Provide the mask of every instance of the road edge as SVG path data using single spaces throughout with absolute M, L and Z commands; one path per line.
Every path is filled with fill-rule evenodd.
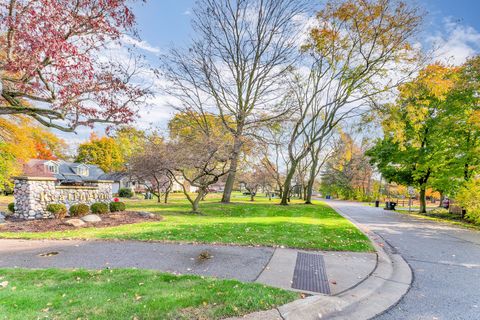
M 413 281 L 413 272 L 406 260 L 380 236 L 373 232 L 337 207 L 333 201 L 324 201 L 335 211 L 350 221 L 363 233 L 370 239 L 376 251 L 378 259 L 376 267 L 369 277 L 350 289 L 334 296 L 320 295 L 311 296 L 304 299 L 300 299 L 268 311 L 258 312 L 232 319 L 267 320 L 308 320 L 325 319 L 346 320 L 351 319 L 362 320 L 370 319 L 386 312 L 398 304 L 410 289 Z

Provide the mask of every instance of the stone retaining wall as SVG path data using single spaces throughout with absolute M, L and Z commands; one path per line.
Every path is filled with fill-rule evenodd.
M 53 203 L 65 204 L 68 209 L 71 205 L 82 203 L 90 205 L 96 202 L 101 202 L 108 203 L 112 201 L 112 181 L 98 181 L 92 182 L 92 186 L 58 186 L 56 178 L 49 178 L 15 177 L 14 196 L 15 210 L 14 217 L 29 220 L 47 218 L 53 218 L 53 215 L 46 210 L 47 205 Z

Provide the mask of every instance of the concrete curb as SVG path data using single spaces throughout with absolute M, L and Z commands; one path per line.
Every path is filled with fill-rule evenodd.
M 333 296 L 319 295 L 311 296 L 305 299 L 297 300 L 273 310 L 251 314 L 239 319 L 254 319 L 271 320 L 282 319 L 286 320 L 345 319 L 353 319 L 357 320 L 370 319 L 383 313 L 398 303 L 409 290 L 413 279 L 413 273 L 407 262 L 379 236 L 369 230 L 363 225 L 353 219 L 339 209 L 335 207 L 334 203 L 327 203 L 341 215 L 348 219 L 370 238 L 377 252 L 378 258 L 377 266 L 369 277 L 352 288 L 337 295 Z

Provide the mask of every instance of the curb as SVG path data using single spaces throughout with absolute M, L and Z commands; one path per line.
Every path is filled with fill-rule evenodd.
M 371 241 L 376 250 L 378 258 L 377 266 L 369 277 L 352 288 L 334 296 L 318 295 L 308 297 L 304 299 L 297 300 L 272 310 L 254 313 L 236 319 L 250 319 L 275 320 L 279 319 L 290 320 L 307 320 L 330 319 L 341 320 L 354 319 L 359 320 L 370 319 L 383 313 L 396 305 L 410 289 L 413 279 L 413 274 L 410 267 L 400 254 L 378 235 L 369 230 L 363 225 L 343 212 L 332 203 L 328 202 L 331 207 L 358 227 Z

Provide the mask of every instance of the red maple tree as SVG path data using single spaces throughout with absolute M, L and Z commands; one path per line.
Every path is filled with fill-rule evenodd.
M 132 121 L 138 108 L 144 101 L 149 92 L 133 81 L 139 69 L 137 57 L 132 63 L 107 61 L 101 57 L 101 52 L 110 41 L 118 41 L 123 33 L 134 31 L 135 19 L 127 0 L 0 0 L 0 115 L 26 115 L 46 126 L 65 131 L 73 131 L 79 126 L 90 126 L 97 122 L 114 124 Z

